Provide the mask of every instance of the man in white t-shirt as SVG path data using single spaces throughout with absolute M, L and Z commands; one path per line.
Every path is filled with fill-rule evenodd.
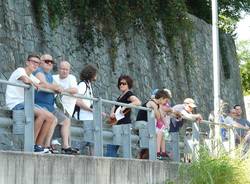
M 73 95 L 78 93 L 77 85 L 77 81 L 75 76 L 71 74 L 70 73 L 70 69 L 71 67 L 69 62 L 65 61 L 61 61 L 59 65 L 59 74 L 53 76 L 54 81 L 61 86 L 64 90 L 64 92 L 67 92 Z M 62 103 L 64 107 L 64 108 L 69 115 L 72 116 L 73 114 L 76 101 L 76 98 L 67 96 L 62 96 Z
M 37 152 L 49 152 L 47 151 L 49 150 L 44 148 L 44 142 L 49 131 L 52 125 L 56 119 L 52 114 L 35 105 L 34 113 L 35 115 L 34 131 L 35 135 L 35 142 L 34 151 Z M 29 55 L 27 59 L 27 61 L 25 61 L 26 66 L 24 68 L 22 67 L 17 68 L 11 75 L 9 79 L 9 82 L 11 82 L 19 84 L 28 84 L 32 85 L 36 88 L 38 88 L 40 82 L 36 77 L 32 75 L 32 72 L 36 70 L 40 64 L 40 60 L 39 56 L 35 55 Z M 7 85 L 6 92 L 6 104 L 9 109 L 14 110 L 23 110 L 24 108 L 24 88 L 15 86 Z

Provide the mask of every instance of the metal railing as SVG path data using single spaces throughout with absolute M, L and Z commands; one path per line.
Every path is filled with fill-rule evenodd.
M 24 136 L 24 151 L 29 152 L 33 152 L 34 148 L 33 145 L 34 147 L 34 89 L 32 86 L 24 84 L 18 84 L 9 82 L 5 80 L 1 80 L 0 78 L 0 83 L 10 85 L 24 88 L 24 111 L 25 117 Z
M 202 134 L 200 130 L 200 126 L 208 125 L 209 127 L 209 131 L 205 133 L 205 135 L 203 139 L 204 143 L 204 147 L 209 151 L 211 155 L 215 155 L 215 157 L 217 153 L 214 151 L 218 149 L 231 155 L 234 156 L 236 147 L 235 142 L 235 133 L 236 129 L 242 129 L 248 131 L 249 131 L 249 128 L 240 128 L 234 125 L 230 125 L 225 123 L 220 123 L 203 120 L 200 122 L 191 122 L 189 119 L 188 123 L 192 123 L 192 131 L 188 134 L 184 136 L 184 156 L 183 158 L 185 159 L 186 154 L 190 156 L 191 154 L 191 160 L 198 160 L 199 158 L 199 153 L 201 142 L 200 137 L 201 139 Z M 215 133 L 216 124 L 220 129 L 220 133 L 222 128 L 225 128 L 228 134 L 227 138 L 223 140 L 221 133 L 220 140 L 215 140 L 214 131 Z M 177 155 L 179 156 L 173 158 L 178 158 L 174 161 L 180 162 L 180 155 Z M 179 142 L 177 148 L 178 149 L 179 149 Z M 178 150 L 177 153 L 181 151 Z
M 120 125 L 116 126 L 113 126 L 113 132 L 108 132 L 103 130 L 103 126 L 102 107 L 103 103 L 122 106 L 135 109 L 146 110 L 148 118 L 148 122 L 146 126 L 147 131 L 147 135 L 146 135 L 148 143 L 144 144 L 140 144 L 149 149 L 149 160 L 156 160 L 156 143 L 155 120 L 154 114 L 151 109 L 139 106 L 136 106 L 108 100 L 100 98 L 93 98 L 85 97 L 80 94 L 72 95 L 68 93 L 63 92 L 60 94 L 64 95 L 82 99 L 92 100 L 94 109 L 93 114 L 93 122 L 85 122 L 86 126 L 82 130 L 87 134 L 91 134 L 84 139 L 94 144 L 93 156 L 103 156 L 103 144 L 111 144 L 122 145 L 124 149 L 123 150 L 123 157 L 128 158 L 132 158 L 131 151 L 131 142 L 144 141 L 146 140 L 139 140 L 143 138 L 136 135 L 131 135 L 131 125 L 125 125 L 124 127 Z M 25 116 L 24 137 L 24 151 L 33 152 L 34 138 L 34 90 L 33 86 L 22 84 L 18 84 L 9 82 L 5 80 L 0 79 L 0 83 L 24 88 L 24 92 L 25 107 L 24 112 Z M 189 148 L 186 150 L 192 150 L 189 152 L 192 156 L 192 160 L 197 160 L 200 146 L 200 136 L 201 136 L 198 122 L 192 122 L 192 137 L 185 137 L 184 144 Z M 229 134 L 227 151 L 229 152 L 235 149 L 235 141 L 234 131 L 237 127 L 223 123 L 218 123 L 202 120 L 200 123 L 205 124 L 211 126 L 219 125 L 221 127 L 228 129 Z M 205 143 L 212 153 L 213 152 L 213 148 L 217 146 L 214 140 L 213 132 L 213 128 L 210 128 L 210 135 Z M 40 89 L 38 90 L 53 93 L 55 93 L 52 90 L 44 89 Z M 120 136 L 120 141 L 115 139 Z M 115 140 L 113 141 L 103 141 L 106 140 Z M 179 150 L 179 142 L 177 147 Z M 116 128 L 120 126 L 120 129 Z M 249 130 L 246 127 L 245 130 Z M 210 145 L 207 145 L 209 141 Z M 180 161 L 179 159 L 174 161 Z
M 64 95 L 82 99 L 93 100 L 93 123 L 91 123 L 93 130 L 91 130 L 93 140 L 88 140 L 94 143 L 94 147 L 93 154 L 95 156 L 103 156 L 103 136 L 111 138 L 116 134 L 111 134 L 103 131 L 102 122 L 103 122 L 102 117 L 102 104 L 105 103 L 114 105 L 125 106 L 125 107 L 147 111 L 148 121 L 147 128 L 148 126 L 148 141 L 149 155 L 149 159 L 154 160 L 156 159 L 156 138 L 154 114 L 152 110 L 141 106 L 137 106 L 104 99 L 100 98 L 96 98 L 86 97 L 80 94 L 71 95 L 71 94 L 64 92 L 60 94 Z M 25 110 L 24 108 L 25 113 L 24 140 L 24 151 L 33 152 L 34 138 L 34 90 L 33 86 L 28 86 L 30 85 L 12 83 L 4 80 L 0 80 L 0 83 L 21 87 L 23 87 L 25 92 L 24 98 Z M 130 158 L 132 157 L 131 150 L 131 126 L 126 124 L 123 128 L 123 146 L 127 148 L 124 151 L 124 157 Z M 39 89 L 39 91 L 54 93 L 54 91 L 46 89 Z M 122 143 L 116 141 L 118 145 Z M 138 137 L 133 140 L 139 140 Z

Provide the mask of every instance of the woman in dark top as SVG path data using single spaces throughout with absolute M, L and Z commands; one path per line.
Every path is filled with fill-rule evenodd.
M 117 98 L 117 102 L 119 102 L 134 105 L 139 105 L 141 104 L 140 100 L 136 97 L 130 89 L 131 89 L 133 85 L 133 81 L 131 77 L 127 75 L 121 75 L 118 80 L 118 82 L 117 86 L 119 89 L 121 93 L 121 95 Z M 132 123 L 131 122 L 131 117 L 130 119 L 131 111 L 131 110 L 125 107 L 120 107 L 116 105 L 112 108 L 111 112 L 110 117 L 114 119 L 116 110 L 120 110 L 120 112 L 124 114 L 124 118 L 123 118 L 118 121 L 117 120 L 117 125 L 126 124 Z M 117 157 L 117 151 L 119 147 L 120 146 L 114 145 L 107 145 L 107 152 L 106 156 L 111 157 Z

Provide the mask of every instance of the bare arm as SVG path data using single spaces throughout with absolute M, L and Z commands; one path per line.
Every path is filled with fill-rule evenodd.
M 70 88 L 64 89 L 64 93 L 65 92 L 69 93 L 73 95 L 73 94 L 77 94 L 78 93 L 78 89 L 75 87 Z
M 82 109 L 83 109 L 87 111 L 93 112 L 93 109 L 92 109 L 85 104 L 82 100 L 83 99 L 77 99 L 76 104 L 78 106 Z
M 127 99 L 132 103 L 130 103 L 128 104 L 133 105 L 137 106 L 141 105 L 141 101 L 135 96 L 131 96 Z M 122 107 L 121 110 L 121 112 L 124 112 L 127 107 Z
M 52 83 L 54 84 L 51 84 L 47 82 L 44 74 L 40 72 L 36 74 L 36 76 L 41 82 L 41 87 L 52 90 L 56 92 L 60 92 L 59 93 L 63 91 L 63 90 L 59 85 Z
M 40 86 L 41 88 L 40 83 L 33 82 L 29 77 L 25 76 L 21 76 L 21 77 L 17 79 L 20 80 L 26 84 L 28 84 L 32 85 L 36 88 L 38 89 Z
M 157 105 L 153 102 L 151 101 L 149 101 L 146 105 L 147 107 L 153 109 L 154 113 L 156 119 L 160 119 L 161 117 L 161 115 Z

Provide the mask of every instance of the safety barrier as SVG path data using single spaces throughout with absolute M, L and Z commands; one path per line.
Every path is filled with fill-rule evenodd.
M 73 95 L 63 92 L 62 95 L 71 96 L 77 98 L 85 99 L 93 101 L 93 122 L 87 122 L 87 121 L 83 123 L 83 141 L 92 142 L 94 146 L 93 155 L 96 156 L 103 156 L 103 144 L 110 144 L 119 145 L 123 147 L 123 157 L 128 158 L 132 158 L 131 147 L 131 141 L 138 142 L 138 141 L 149 142 L 146 146 L 149 150 L 149 159 L 154 160 L 156 159 L 156 138 L 155 125 L 154 114 L 151 109 L 139 106 L 121 103 L 100 98 L 89 98 L 79 94 Z M 113 126 L 112 131 L 104 131 L 102 125 L 103 125 L 102 114 L 102 104 L 104 103 L 128 107 L 129 108 L 145 110 L 147 111 L 148 121 L 147 129 L 148 135 L 146 140 L 142 139 L 137 135 L 131 135 L 131 125 L 117 125 Z M 24 130 L 24 151 L 33 152 L 34 138 L 34 111 L 33 113 L 34 105 L 34 90 L 33 86 L 12 83 L 4 80 L 0 80 L 0 83 L 21 87 L 23 87 L 25 91 L 24 102 L 25 100 L 25 108 L 24 113 L 21 111 L 14 111 L 14 133 L 20 134 Z M 53 93 L 53 91 L 45 89 L 40 89 L 38 90 Z M 22 128 L 22 123 L 25 119 L 24 127 Z
M 78 98 L 85 99 L 93 101 L 94 115 L 93 121 L 85 121 L 81 124 L 70 129 L 74 136 L 78 137 L 84 141 L 93 143 L 94 147 L 93 154 L 95 156 L 103 156 L 103 145 L 107 144 L 120 145 L 123 149 L 123 158 L 132 158 L 131 148 L 132 150 L 132 144 L 137 144 L 139 141 L 140 148 L 149 148 L 149 160 L 156 160 L 156 143 L 155 120 L 152 110 L 148 108 L 121 103 L 100 98 L 89 98 L 79 94 L 73 95 L 63 92 L 62 95 L 71 96 Z M 192 132 L 187 133 L 183 140 L 184 144 L 184 159 L 189 160 L 197 160 L 199 156 L 198 152 L 200 148 L 200 137 L 203 135 L 199 128 L 200 123 L 209 125 L 210 129 L 204 140 L 204 144 L 210 151 L 213 154 L 214 149 L 219 146 L 217 140 L 215 140 L 214 133 L 215 126 L 223 127 L 228 129 L 228 139 L 225 141 L 221 141 L 221 145 L 223 145 L 226 151 L 230 152 L 230 151 L 235 149 L 235 139 L 234 132 L 237 127 L 231 125 L 203 120 L 199 123 L 196 122 L 192 122 Z M 24 151 L 33 152 L 34 138 L 34 114 L 33 110 L 34 106 L 34 88 L 31 86 L 23 84 L 15 84 L 1 79 L 0 82 L 8 85 L 12 85 L 25 88 L 25 111 L 17 111 L 13 112 L 14 128 L 12 133 L 19 134 L 24 134 Z M 135 127 L 130 124 L 128 125 L 115 125 L 110 129 L 103 129 L 102 108 L 103 103 L 127 107 L 129 108 L 147 110 L 148 122 L 135 122 L 139 135 L 131 133 L 131 129 Z M 175 155 L 179 153 L 179 141 L 175 141 L 174 151 L 173 154 L 175 154 L 174 161 L 180 162 L 180 155 Z M 171 139 L 179 140 L 179 134 L 177 134 Z M 53 91 L 45 89 L 41 89 L 39 90 L 53 93 Z M 22 125 L 24 121 L 24 127 Z

